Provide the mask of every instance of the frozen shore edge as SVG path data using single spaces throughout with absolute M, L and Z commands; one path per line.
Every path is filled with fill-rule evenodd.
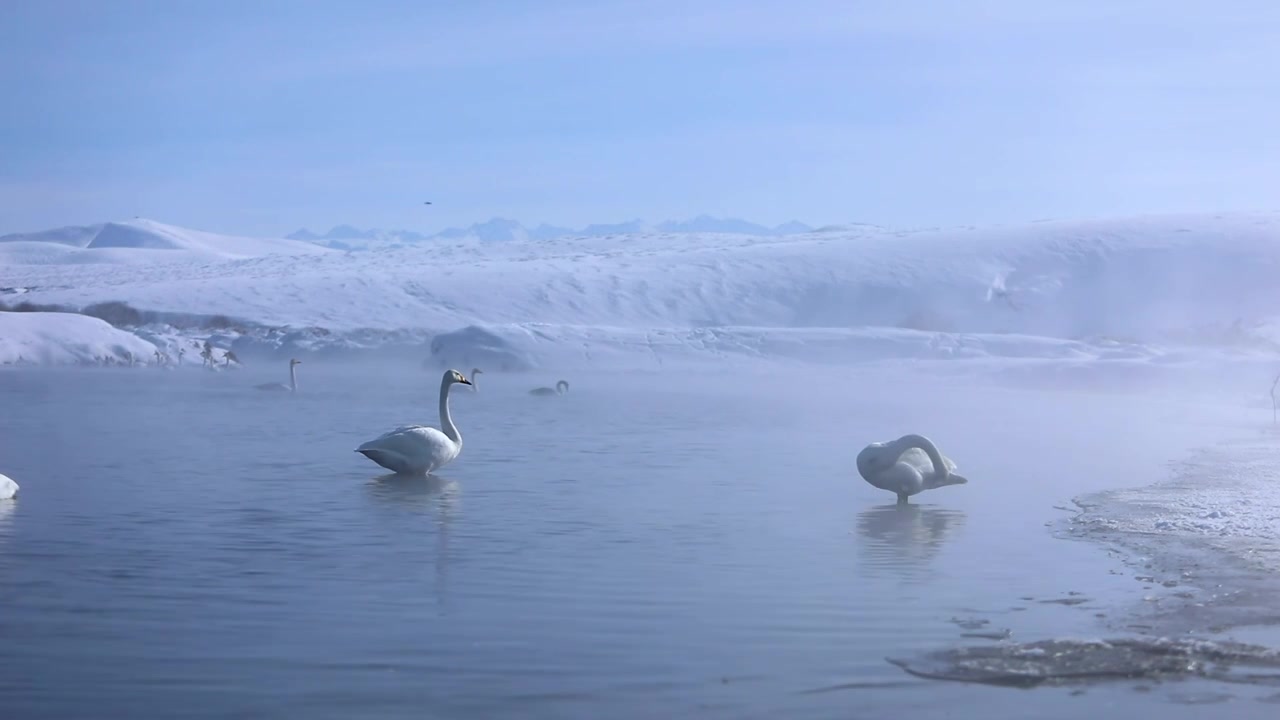
M 1280 624 L 1280 610 L 1273 601 L 1280 591 L 1280 479 L 1280 431 L 1268 428 L 1254 434 L 1196 450 L 1172 464 L 1173 472 L 1168 479 L 1141 487 L 1109 490 L 1073 498 L 1079 512 L 1055 527 L 1055 535 L 1100 544 L 1126 564 L 1145 587 L 1140 607 L 1112 621 L 1125 630 L 1158 635 L 1216 635 L 1237 627 Z

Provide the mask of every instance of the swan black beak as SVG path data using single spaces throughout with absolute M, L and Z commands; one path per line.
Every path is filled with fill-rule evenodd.
M 472 383 L 471 381 L 464 376 L 461 376 L 462 378 L 460 382 L 463 384 L 471 385 Z

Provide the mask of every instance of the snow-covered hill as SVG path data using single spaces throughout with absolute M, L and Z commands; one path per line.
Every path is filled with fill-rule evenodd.
M 40 232 L 0 236 L 0 264 L 140 264 L 241 259 L 269 255 L 320 255 L 331 251 L 311 243 L 288 239 L 236 237 L 188 229 L 144 219 L 136 219 L 128 222 L 112 222 L 87 226 L 71 226 Z
M 322 328 L 330 343 L 362 333 L 361 347 L 373 346 L 368 332 L 403 332 L 421 338 L 477 326 L 498 340 L 514 366 L 559 353 L 588 362 L 622 351 L 651 356 L 738 354 L 804 357 L 808 348 L 832 357 L 960 357 L 990 354 L 1006 357 L 1114 358 L 1119 345 L 1128 357 L 1160 355 L 1155 345 L 1209 345 L 1271 354 L 1280 310 L 1280 213 L 1219 216 L 1166 216 L 895 233 L 863 226 L 786 237 L 660 232 L 492 244 L 471 238 L 403 248 L 196 260 L 163 266 L 133 263 L 115 266 L 55 264 L 4 267 L 6 286 L 26 288 L 25 301 L 76 305 L 120 299 L 142 309 L 233 317 L 261 325 Z M 126 252 L 162 252 L 138 243 Z

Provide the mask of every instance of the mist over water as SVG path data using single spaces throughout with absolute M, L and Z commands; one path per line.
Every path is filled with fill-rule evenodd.
M 1159 481 L 1184 448 L 1239 430 L 1229 412 L 1164 396 L 1000 387 L 988 376 L 969 381 L 902 370 L 818 370 L 770 365 L 727 373 L 672 369 L 659 373 L 483 373 L 477 394 L 456 386 L 451 404 L 464 444 L 461 457 L 433 478 L 396 478 L 352 451 L 357 444 L 403 422 L 437 423 L 438 369 L 303 362 L 297 395 L 253 390 L 258 382 L 287 380 L 287 364 L 236 371 L 17 371 L 0 373 L 0 399 L 14 411 L 0 418 L 0 458 L 24 491 L 0 516 L 0 707 L 6 717 L 220 717 L 256 712 L 314 717 L 529 717 L 599 716 L 828 717 L 858 707 L 939 717 L 956 702 L 984 702 L 993 717 L 1021 717 L 1044 700 L 996 689 L 914 679 L 884 659 L 1009 636 L 1016 640 L 1100 633 L 1099 619 L 1135 603 L 1135 580 L 1094 544 L 1063 542 L 1046 529 L 1077 494 Z M 862 445 L 910 432 L 927 434 L 971 482 L 926 493 L 904 508 L 859 478 L 852 460 Z M 563 397 L 532 398 L 527 391 L 565 378 L 572 386 Z M 1127 690 L 1103 690 L 1110 703 L 1143 702 Z M 1094 693 L 1063 708 L 1078 714 L 1100 695 Z

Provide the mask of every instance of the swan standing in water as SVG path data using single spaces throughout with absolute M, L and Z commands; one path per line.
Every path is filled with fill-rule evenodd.
M 451 418 L 448 402 L 449 391 L 453 384 L 473 385 L 471 381 L 455 370 L 447 370 L 442 377 L 439 395 L 440 429 L 422 425 L 403 426 L 390 431 L 375 439 L 364 443 L 355 450 L 379 465 L 400 474 L 429 474 L 456 458 L 460 453 L 462 446 L 462 438 Z
M 0 474 L 0 500 L 11 499 L 15 497 L 19 490 L 18 484 L 7 476 Z
M 905 504 L 911 496 L 927 490 L 949 485 L 964 484 L 968 482 L 967 478 L 954 473 L 955 463 L 943 456 L 929 439 L 915 434 L 909 434 L 892 441 L 873 443 L 867 446 L 858 454 L 856 462 L 859 473 L 871 486 L 896 493 L 899 504 Z
M 557 382 L 555 389 L 544 387 L 536 388 L 530 391 L 529 394 L 539 396 L 545 396 L 562 395 L 568 391 L 569 385 L 564 379 Z
M 295 359 L 290 359 L 290 382 L 288 386 L 281 383 L 266 383 L 255 386 L 258 390 L 281 391 L 287 391 L 296 393 L 296 381 L 295 366 L 303 361 Z

